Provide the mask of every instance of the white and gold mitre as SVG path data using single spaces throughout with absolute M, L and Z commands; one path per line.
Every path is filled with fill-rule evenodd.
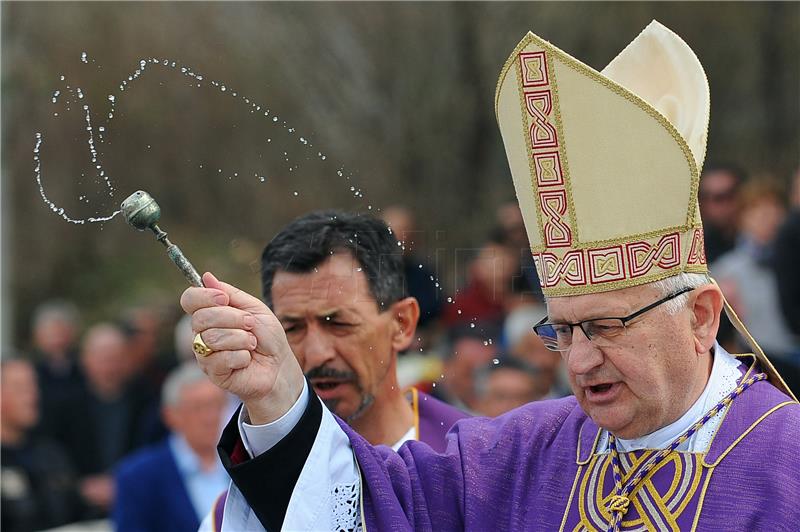
M 496 89 L 495 109 L 544 296 L 553 297 L 605 291 L 652 282 L 683 272 L 707 272 L 697 198 L 699 174 L 705 155 L 710 102 L 707 79 L 699 61 L 685 41 L 655 20 L 600 73 L 530 32 L 523 38 L 504 65 Z

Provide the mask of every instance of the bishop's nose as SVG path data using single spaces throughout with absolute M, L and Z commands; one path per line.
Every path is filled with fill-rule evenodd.
M 590 340 L 579 326 L 575 326 L 572 335 L 572 343 L 570 349 L 566 353 L 567 365 L 570 372 L 576 375 L 581 375 L 586 374 L 602 364 L 603 360 L 603 352 Z

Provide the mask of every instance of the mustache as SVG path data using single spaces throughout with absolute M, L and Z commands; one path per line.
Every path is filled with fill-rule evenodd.
M 351 381 L 357 381 L 357 376 L 354 372 L 334 369 L 323 365 L 313 368 L 304 374 L 309 380 L 317 378 L 330 378 Z

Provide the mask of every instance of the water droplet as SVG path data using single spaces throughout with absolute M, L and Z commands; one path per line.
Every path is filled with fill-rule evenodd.
M 115 103 L 115 96 L 113 95 L 108 95 L 108 100 L 113 103 L 114 101 Z
M 278 120 L 278 117 L 276 116 L 277 117 L 273 117 L 272 121 L 275 122 L 279 121 Z
M 88 57 L 87 52 L 83 51 L 81 54 L 81 61 L 84 63 L 88 63 Z
M 475 328 L 475 323 L 470 323 L 470 328 Z
M 63 75 L 61 75 L 60 78 L 61 81 L 65 81 L 65 76 Z
M 298 191 L 294 191 L 293 194 L 295 196 L 299 196 L 299 192 Z
M 101 126 L 97 128 L 99 132 L 103 132 L 105 131 L 105 127 Z
M 266 177 L 264 176 L 258 176 L 259 181 L 263 183 L 264 182 L 266 181 Z
M 223 84 L 220 88 L 221 91 L 224 92 L 227 90 L 225 86 Z
M 492 361 L 494 365 L 498 365 L 500 362 L 500 360 L 496 358 L 495 357 Z

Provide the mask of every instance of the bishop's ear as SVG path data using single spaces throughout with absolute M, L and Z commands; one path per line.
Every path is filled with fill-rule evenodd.
M 721 313 L 723 306 L 723 296 L 718 286 L 710 284 L 695 289 L 690 295 L 689 306 L 692 313 L 692 325 L 697 351 L 701 353 L 710 351 L 714 344 L 719 327 Z
M 392 338 L 392 345 L 395 351 L 399 352 L 407 349 L 412 343 L 420 313 L 419 305 L 416 299 L 412 297 L 407 297 L 394 303 L 389 311 L 393 313 L 393 318 L 394 328 Z

